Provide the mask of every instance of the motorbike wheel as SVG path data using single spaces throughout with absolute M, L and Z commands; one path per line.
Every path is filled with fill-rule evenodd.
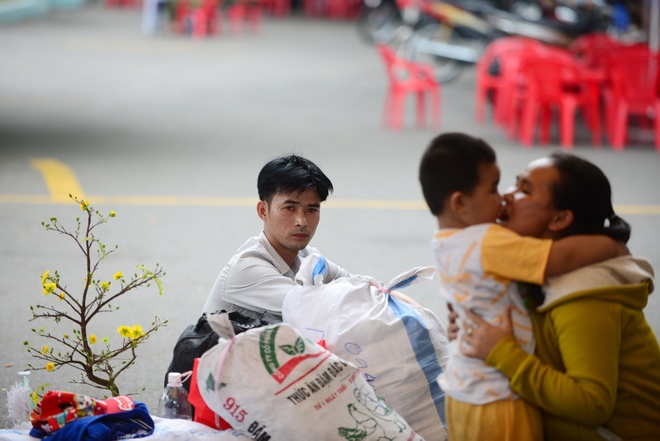
M 431 65 L 434 69 L 436 80 L 440 83 L 447 83 L 457 78 L 461 73 L 465 66 L 464 62 L 450 58 L 444 57 L 421 51 L 417 43 L 419 39 L 423 39 L 459 45 L 465 45 L 466 40 L 459 35 L 456 31 L 450 28 L 444 27 L 436 23 L 429 23 L 416 30 L 414 36 L 408 40 L 406 51 L 408 58 Z
M 389 43 L 395 39 L 397 30 L 402 24 L 400 13 L 393 2 L 388 0 L 372 0 L 370 1 L 365 1 L 357 19 L 357 28 L 359 37 L 367 44 Z

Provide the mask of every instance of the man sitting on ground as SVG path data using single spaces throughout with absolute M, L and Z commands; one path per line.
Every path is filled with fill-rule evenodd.
M 300 156 L 290 155 L 276 158 L 266 164 L 259 173 L 257 183 L 259 200 L 256 207 L 258 216 L 265 222 L 260 235 L 248 239 L 235 253 L 220 273 L 207 299 L 203 312 L 210 313 L 222 310 L 229 312 L 238 312 L 247 317 L 259 318 L 267 311 L 281 320 L 283 300 L 292 287 L 296 286 L 295 275 L 300 266 L 301 259 L 318 251 L 308 245 L 314 235 L 320 219 L 320 205 L 333 190 L 332 182 L 314 163 Z M 324 281 L 326 283 L 337 278 L 349 276 L 348 272 L 328 260 L 328 266 Z

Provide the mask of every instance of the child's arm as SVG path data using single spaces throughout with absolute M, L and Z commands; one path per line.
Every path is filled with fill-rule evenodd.
M 587 265 L 599 262 L 623 255 L 630 254 L 625 244 L 619 242 L 608 236 L 602 235 L 576 235 L 553 241 L 545 271 L 545 277 L 554 276 L 580 268 Z

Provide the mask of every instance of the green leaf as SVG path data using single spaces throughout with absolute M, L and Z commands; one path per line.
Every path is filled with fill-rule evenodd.
M 295 346 L 291 345 L 282 345 L 278 347 L 289 355 L 293 356 L 298 354 L 298 352 Z
M 136 266 L 136 269 L 139 269 L 143 271 L 143 273 L 142 278 L 146 278 L 152 276 L 153 276 L 153 272 L 152 272 L 149 270 L 143 265 L 140 265 Z
M 164 291 L 162 283 L 159 278 L 154 278 L 154 280 L 158 287 L 159 291 L 159 295 L 162 296 L 163 296 Z
M 207 378 L 205 386 L 206 386 L 206 390 L 211 392 L 214 391 L 215 391 L 215 380 L 212 374 L 209 374 Z
M 305 344 L 302 338 L 300 337 L 299 336 L 296 340 L 295 344 L 297 353 L 301 354 L 304 352 L 305 348 Z

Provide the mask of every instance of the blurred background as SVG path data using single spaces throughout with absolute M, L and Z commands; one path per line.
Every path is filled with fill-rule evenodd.
M 100 338 L 120 339 L 115 329 L 122 324 L 148 326 L 155 315 L 170 322 L 138 349 L 138 362 L 119 378 L 120 389 L 155 410 L 174 342 L 185 327 L 196 321 L 218 273 L 235 250 L 262 227 L 256 213 L 256 177 L 262 165 L 277 154 L 300 153 L 318 164 L 334 183 L 335 191 L 322 208 L 322 221 L 312 242 L 325 256 L 352 272 L 369 275 L 386 282 L 414 266 L 435 265 L 429 242 L 436 226 L 423 201 L 417 180 L 418 160 L 431 139 L 441 131 L 461 131 L 482 137 L 497 149 L 504 192 L 528 162 L 564 147 L 598 164 L 611 179 L 617 212 L 632 224 L 631 251 L 659 266 L 660 155 L 656 150 L 656 110 L 651 106 L 626 119 L 622 145 L 615 145 L 614 120 L 602 124 L 600 145 L 595 142 L 594 129 L 578 112 L 569 145 L 563 145 L 562 128 L 554 120 L 546 144 L 539 135 L 524 143 L 515 127 L 495 120 L 498 97 L 492 91 L 486 94 L 484 117 L 477 117 L 477 86 L 483 79 L 478 63 L 492 42 L 519 35 L 567 51 L 579 36 L 601 32 L 625 47 L 646 46 L 649 60 L 655 60 L 653 17 L 656 1 L 602 3 L 470 2 L 422 4 L 317 0 L 281 3 L 154 2 L 62 0 L 0 0 L 0 355 L 0 428 L 8 427 L 5 393 L 29 362 L 41 366 L 22 346 L 27 339 L 37 347 L 47 343 L 29 330 L 42 327 L 68 333 L 67 328 L 42 321 L 30 322 L 30 305 L 51 301 L 42 295 L 41 274 L 56 269 L 71 291 L 80 291 L 85 276 L 82 256 L 71 239 L 45 230 L 40 223 L 55 216 L 71 229 L 81 209 L 65 196 L 70 192 L 86 198 L 103 213 L 114 210 L 118 215 L 95 232 L 108 248 L 119 247 L 103 264 L 98 275 L 109 280 L 118 270 L 130 275 L 136 265 L 165 267 L 163 297 L 154 286 L 132 292 L 118 301 L 119 310 L 95 320 L 93 332 Z M 403 60 L 432 66 L 435 81 L 425 81 L 423 89 L 441 110 L 435 126 L 428 108 L 425 127 L 418 126 L 411 95 L 400 114 L 385 99 L 395 89 L 377 44 L 386 44 Z M 53 372 L 33 371 L 30 384 L 102 396 L 102 392 L 67 383 L 78 374 L 66 368 Z M 435 281 L 414 286 L 407 292 L 445 320 L 446 314 Z M 646 312 L 656 334 L 660 334 L 660 300 L 653 294 Z M 605 77 L 599 77 L 603 111 L 617 103 Z M 502 76 L 498 61 L 487 65 L 490 76 Z M 649 68 L 644 78 L 657 86 L 657 74 Z M 405 63 L 398 61 L 407 78 L 413 75 Z

